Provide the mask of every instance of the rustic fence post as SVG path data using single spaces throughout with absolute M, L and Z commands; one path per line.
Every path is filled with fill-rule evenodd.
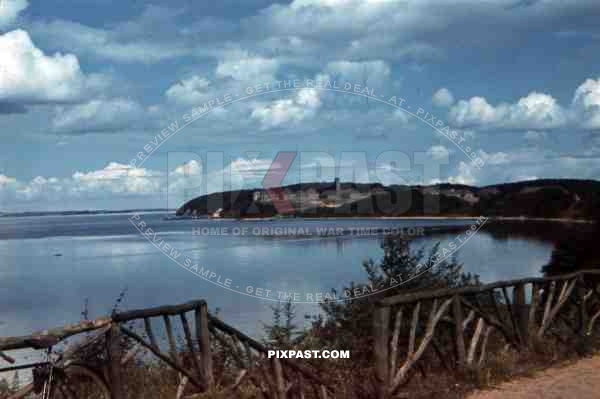
M 453 314 L 455 326 L 455 338 L 457 357 L 457 365 L 460 371 L 464 370 L 466 363 L 466 351 L 464 339 L 463 329 L 462 327 L 464 318 L 461 301 L 459 295 L 455 295 L 453 298 Z
M 536 321 L 536 317 L 538 309 L 541 300 L 540 295 L 540 285 L 535 282 L 531 284 L 532 289 L 531 300 L 529 311 L 528 322 L 528 345 L 530 350 L 536 350 L 537 334 L 538 326 Z
M 210 391 L 214 386 L 214 381 L 212 371 L 212 356 L 210 348 L 210 336 L 208 322 L 208 311 L 206 302 L 202 302 L 195 311 L 195 317 L 196 333 L 201 356 L 200 363 L 201 361 L 202 379 Z
M 122 356 L 121 339 L 120 341 L 121 333 L 118 323 L 113 323 L 110 329 L 107 333 L 107 349 L 109 373 L 109 383 L 111 395 L 111 399 L 125 399 L 122 382 L 121 358 Z
M 578 338 L 577 349 L 580 354 L 585 355 L 590 353 L 590 338 L 587 333 L 588 316 L 587 307 L 587 288 L 584 279 L 584 274 L 580 274 L 577 278 L 577 282 L 578 288 L 577 287 L 578 315 L 578 326 L 577 324 Z
M 388 346 L 389 338 L 390 306 L 378 305 L 375 311 L 373 323 L 374 352 L 375 358 L 375 375 L 377 382 L 377 399 L 385 399 L 387 396 L 387 392 L 389 385 L 389 351 Z
M 519 331 L 519 336 L 521 340 L 521 346 L 526 347 L 529 341 L 529 309 L 526 303 L 525 292 L 525 285 L 522 283 L 515 285 L 513 293 L 514 309 L 516 315 L 517 327 Z
M 286 399 L 287 394 L 286 393 L 285 380 L 282 367 L 280 361 L 276 358 L 272 358 L 272 364 L 275 378 L 276 392 L 276 399 Z

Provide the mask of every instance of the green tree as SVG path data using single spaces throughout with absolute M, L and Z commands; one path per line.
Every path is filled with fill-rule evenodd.
M 265 324 L 264 328 L 266 335 L 266 342 L 277 347 L 289 347 L 300 332 L 297 326 L 294 322 L 296 315 L 295 307 L 292 301 L 290 300 L 283 303 L 279 302 L 275 305 L 271 307 L 273 313 L 272 324 Z
M 345 349 L 352 348 L 353 360 L 368 361 L 372 352 L 371 332 L 372 324 L 372 316 L 375 310 L 376 302 L 386 297 L 414 291 L 442 288 L 451 288 L 479 284 L 479 276 L 463 272 L 463 266 L 454 259 L 440 261 L 439 243 L 426 253 L 425 249 L 412 250 L 408 240 L 388 237 L 382 242 L 383 258 L 378 262 L 371 260 L 364 262 L 363 266 L 367 275 L 367 281 L 363 283 L 351 283 L 348 287 L 344 288 L 344 292 L 355 293 L 372 292 L 372 295 L 351 296 L 352 300 L 343 302 L 328 300 L 320 305 L 325 315 L 317 321 L 313 327 L 313 332 L 322 342 L 325 347 Z M 427 265 L 436 265 L 430 270 Z

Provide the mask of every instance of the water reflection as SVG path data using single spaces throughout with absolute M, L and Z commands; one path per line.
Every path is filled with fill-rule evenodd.
M 222 318 L 255 335 L 261 331 L 262 323 L 269 321 L 271 316 L 270 303 L 227 291 L 194 276 L 173 263 L 136 232 L 125 234 L 129 228 L 122 219 L 104 216 L 100 223 L 100 230 L 105 234 L 113 222 L 112 235 L 98 235 L 93 229 L 93 218 L 61 221 L 58 226 L 47 220 L 47 230 L 60 233 L 56 236 L 28 239 L 21 238 L 34 230 L 34 236 L 45 236 L 42 221 L 29 222 L 18 232 L 19 222 L 8 223 L 12 230 L 12 238 L 0 241 L 0 322 L 0 335 L 15 335 L 77 321 L 87 297 L 89 301 L 90 316 L 95 317 L 109 313 L 121 291 L 128 288 L 123 307 L 136 308 L 183 302 L 195 298 L 206 298 L 212 310 L 219 307 Z M 232 280 L 242 289 L 248 285 L 284 292 L 327 292 L 332 288 L 340 288 L 352 281 L 363 281 L 365 277 L 361 262 L 370 258 L 377 260 L 382 256 L 379 238 L 371 236 L 361 237 L 298 238 L 193 236 L 185 231 L 191 226 L 187 221 L 168 230 L 160 218 L 150 220 L 168 233 L 165 239 L 185 256 Z M 542 266 L 547 263 L 553 245 L 551 241 L 525 234 L 510 235 L 492 230 L 479 232 L 457 254 L 458 260 L 464 263 L 466 271 L 479 274 L 483 281 L 538 275 Z M 448 241 L 456 235 L 447 234 L 415 240 L 411 245 L 431 247 L 438 241 Z M 298 315 L 318 313 L 318 305 L 303 305 L 298 311 Z M 394 221 L 398 224 L 409 225 L 415 223 L 426 225 L 426 221 Z M 89 235 L 83 237 L 80 223 L 88 223 Z M 77 224 L 72 237 L 66 234 L 71 224 Z M 363 221 L 372 226 L 379 221 Z M 329 223 L 351 223 L 347 221 L 334 221 Z

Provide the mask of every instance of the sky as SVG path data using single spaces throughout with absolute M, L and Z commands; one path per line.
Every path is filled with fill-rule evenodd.
M 207 2 L 187 0 L 162 1 L 0 0 L 0 211 L 91 209 L 175 208 L 190 197 L 226 189 L 260 187 L 269 168 L 285 183 L 340 180 L 390 184 L 427 184 L 446 182 L 483 186 L 497 183 L 540 178 L 600 178 L 600 3 L 596 0 L 298 0 L 279 2 L 256 0 Z M 282 151 L 296 153 L 291 167 L 273 161 Z

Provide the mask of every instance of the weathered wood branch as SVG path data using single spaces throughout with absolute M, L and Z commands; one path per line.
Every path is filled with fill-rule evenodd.
M 150 340 L 151 346 L 152 344 L 155 348 L 159 349 L 159 347 L 155 336 L 153 332 L 152 327 L 151 321 L 149 317 L 145 317 L 144 320 L 144 325 L 146 334 Z
M 413 310 L 410 332 L 408 350 L 408 355 L 409 357 L 414 354 L 416 337 L 416 333 L 418 325 L 421 302 L 417 302 Z M 436 312 L 433 309 L 432 312 Z
M 484 319 L 486 323 L 494 327 L 500 331 L 504 338 L 507 343 L 514 344 L 512 338 L 508 332 L 501 323 L 497 320 L 493 319 L 481 309 L 478 307 L 476 307 L 463 299 L 461 303 L 467 307 L 474 310 L 478 316 Z
M 459 296 L 455 295 L 452 299 L 453 310 L 452 310 L 455 323 L 454 338 L 457 357 L 457 364 L 459 368 L 465 367 L 466 362 L 466 351 L 464 339 L 464 332 L 462 328 L 463 312 L 461 300 Z
M 230 326 L 214 316 L 208 314 L 209 323 L 220 330 L 228 334 L 237 336 L 236 337 L 241 341 L 245 343 L 250 347 L 258 352 L 262 353 L 265 357 L 268 352 L 268 348 L 259 342 L 236 329 Z M 302 374 L 306 378 L 319 385 L 329 386 L 328 384 L 318 376 L 310 369 L 302 363 L 288 359 L 280 359 L 284 365 Z
M 116 323 L 112 323 L 110 330 L 106 333 L 107 341 L 107 353 L 108 357 L 109 385 L 111 395 L 111 399 L 125 399 L 123 380 L 122 365 L 121 331 L 119 327 Z
M 483 330 L 485 326 L 485 322 L 483 318 L 479 318 L 477 324 L 474 334 L 471 340 L 467 357 L 467 364 L 472 365 L 474 360 L 478 343 Z
M 401 307 L 397 312 L 395 317 L 394 324 L 394 328 L 392 338 L 390 345 L 390 369 L 392 373 L 396 371 L 396 365 L 398 354 L 398 343 L 402 322 L 403 310 Z
M 135 346 L 125 353 L 121 360 L 121 365 L 125 365 L 134 359 L 137 354 L 139 353 L 142 348 L 142 346 L 138 343 L 136 343 Z
M 180 399 L 182 398 L 189 380 L 187 376 L 180 374 L 180 379 L 177 390 L 175 399 Z
M 110 317 L 106 317 L 90 321 L 84 321 L 79 323 L 37 332 L 27 336 L 9 337 L 0 338 L 0 351 L 4 351 L 29 348 L 42 349 L 52 346 L 61 341 L 71 336 L 85 332 L 96 330 L 109 325 L 112 321 Z
M 196 335 L 199 347 L 202 377 L 209 388 L 212 389 L 214 385 L 214 380 L 212 372 L 212 357 L 210 345 L 210 339 L 207 304 L 202 302 L 199 307 L 195 309 L 195 319 Z
M 192 363 L 197 372 L 199 377 L 202 378 L 202 370 L 199 363 L 198 358 L 198 354 L 195 349 L 192 337 L 191 332 L 187 318 L 184 313 L 180 313 L 180 319 L 183 327 L 185 339 L 190 353 L 190 357 L 192 358 Z M 206 388 L 206 386 L 203 387 Z
M 552 302 L 553 302 L 556 289 L 556 282 L 552 281 L 549 285 L 549 291 L 547 294 L 547 296 L 543 314 L 542 321 L 540 324 L 540 328 L 538 331 L 538 336 L 539 334 L 540 336 L 539 331 L 541 331 L 543 327 L 543 326 L 547 324 L 547 320 L 549 316 L 552 306 Z M 546 292 L 543 293 L 546 294 Z
M 571 294 L 577 282 L 575 278 L 572 282 L 565 281 L 562 289 L 556 304 L 550 310 L 547 317 L 540 328 L 538 332 L 538 338 L 541 338 L 546 330 L 552 322 L 560 310 Z
M 377 382 L 376 386 L 377 392 L 377 399 L 384 399 L 388 396 L 386 392 L 390 377 L 389 360 L 389 350 L 388 343 L 390 316 L 391 311 L 390 307 L 378 307 L 375 311 L 372 328 L 372 334 L 374 341 L 375 367 L 375 378 Z
M 454 298 L 447 299 L 437 310 L 437 300 L 434 305 L 428 321 L 424 337 L 422 339 L 417 350 L 408 356 L 405 362 L 402 366 L 396 373 L 394 376 L 387 393 L 391 395 L 395 392 L 406 379 L 410 370 L 413 366 L 421 357 L 434 335 L 436 326 L 441 318 L 448 308 L 453 302 Z
M 482 365 L 485 359 L 486 351 L 490 333 L 492 332 L 493 328 L 492 326 L 488 326 L 485 330 L 484 334 L 484 338 L 481 347 L 480 356 L 478 362 L 478 366 Z
M 488 284 L 476 286 L 470 286 L 462 288 L 449 288 L 404 294 L 388 297 L 380 301 L 381 305 L 385 306 L 389 306 L 412 303 L 421 300 L 436 298 L 441 298 L 456 295 L 464 296 L 487 292 L 496 289 L 523 284 L 541 283 L 566 280 L 574 278 L 580 275 L 600 275 L 600 270 L 583 270 L 578 272 L 563 275 L 546 277 L 516 279 L 514 280 L 500 281 Z
M 529 340 L 528 344 L 532 347 L 536 336 L 537 325 L 536 318 L 537 310 L 540 303 L 540 288 L 539 284 L 534 283 L 532 286 L 531 304 L 530 304 L 528 320 L 528 334 Z
M 465 319 L 463 321 L 462 327 L 464 332 L 467 329 L 469 324 L 475 319 L 475 311 L 471 309 L 470 309 L 469 313 Z
M 600 310 L 599 310 L 590 318 L 586 333 L 588 334 L 586 335 L 591 335 L 593 331 L 594 325 L 596 321 L 600 316 Z
M 146 343 L 144 339 L 140 336 L 134 332 L 122 326 L 120 328 L 121 332 L 141 345 L 150 350 L 153 354 L 183 375 L 187 376 L 190 382 L 197 386 L 198 388 L 203 389 L 205 388 L 199 380 L 198 380 L 190 373 L 184 368 L 174 363 L 172 359 L 161 352 L 150 344 Z
M 513 334 L 516 342 L 523 344 L 523 338 L 521 335 L 517 322 L 512 304 L 507 291 L 507 287 L 502 287 L 502 291 L 506 306 L 509 316 L 513 330 Z
M 181 364 L 178 354 L 177 345 L 175 339 L 171 321 L 169 315 L 163 315 L 163 319 L 168 340 L 170 349 L 170 354 L 173 360 L 177 364 Z
M 207 302 L 203 300 L 197 300 L 178 305 L 169 305 L 145 309 L 140 309 L 122 312 L 113 315 L 112 317 L 115 322 L 124 322 L 136 319 L 141 319 L 151 317 L 161 317 L 165 315 L 177 316 L 179 314 L 194 310 Z
M 15 362 L 15 360 L 11 357 L 7 355 L 2 352 L 0 352 L 0 358 L 4 359 L 6 361 L 11 364 L 14 364 Z

